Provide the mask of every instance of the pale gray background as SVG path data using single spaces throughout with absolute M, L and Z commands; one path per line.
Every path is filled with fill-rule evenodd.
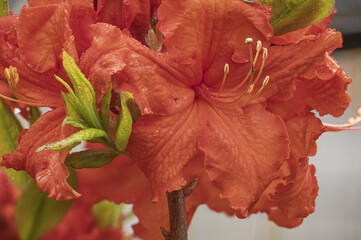
M 265 213 L 252 216 L 248 219 L 242 220 L 235 218 L 231 218 L 209 211 L 207 207 L 203 206 L 198 209 L 189 230 L 189 240 L 218 240 L 222 239 L 231 240 L 318 240 L 357 240 L 361 238 L 361 132 L 357 131 L 346 131 L 348 132 L 330 133 L 323 134 L 318 141 L 318 154 L 310 161 L 318 168 L 316 173 L 320 188 L 319 195 L 316 201 L 316 211 L 312 215 L 305 219 L 303 224 L 299 227 L 291 230 L 278 227 L 267 219 Z M 327 116 L 322 120 L 329 123 L 343 123 L 347 121 L 348 117 L 356 115 L 357 106 L 361 105 L 361 48 L 337 51 L 333 56 L 341 63 L 346 73 L 355 81 L 350 86 L 349 93 L 353 100 L 350 107 L 342 118 L 336 119 Z M 332 25 L 344 34 L 361 34 L 361 0 L 338 0 L 336 3 L 338 10 Z M 23 5 L 25 1 L 10 0 L 10 7 L 15 13 L 19 13 L 19 7 Z M 361 47 L 361 40 L 359 46 Z

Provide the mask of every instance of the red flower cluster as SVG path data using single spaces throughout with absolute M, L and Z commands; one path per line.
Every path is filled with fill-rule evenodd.
M 66 90 L 52 77 L 55 73 L 66 80 L 60 57 L 63 48 L 76 59 L 81 69 L 94 87 L 98 101 L 106 93 L 111 82 L 116 91 L 132 92 L 143 116 L 134 124 L 128 148 L 131 159 L 119 158 L 104 168 L 79 171 L 79 190 L 84 202 L 93 203 L 103 199 L 134 204 L 134 212 L 141 221 L 134 227 L 136 235 L 146 239 L 161 239 L 159 226 L 167 226 L 167 208 L 164 198 L 165 192 L 180 189 L 197 176 L 199 181 L 195 191 L 187 198 L 188 222 L 200 204 L 207 204 L 211 209 L 237 215 L 242 218 L 259 211 L 267 212 L 272 220 L 281 226 L 292 227 L 299 225 L 306 216 L 313 212 L 318 189 L 314 165 L 309 165 L 308 158 L 316 153 L 316 140 L 325 130 L 323 124 L 311 111 L 315 109 L 321 114 L 342 115 L 350 100 L 345 91 L 350 80 L 330 54 L 334 49 L 341 46 L 341 33 L 326 28 L 330 18 L 301 30 L 275 37 L 269 22 L 270 8 L 261 4 L 252 4 L 237 0 L 218 1 L 214 0 L 178 1 L 96 1 L 95 10 L 92 2 L 85 0 L 54 0 L 50 1 L 32 0 L 19 16 L 11 16 L 0 19 L 0 77 L 5 80 L 4 69 L 13 66 L 17 68 L 20 77 L 16 85 L 18 99 L 36 106 L 48 106 L 56 109 L 44 115 L 24 134 L 16 151 L 4 157 L 2 165 L 25 171 L 35 178 L 40 188 L 53 198 L 63 200 L 80 196 L 66 182 L 68 171 L 63 163 L 68 152 L 55 153 L 49 150 L 35 152 L 42 144 L 60 139 L 74 131 L 61 125 L 65 115 L 60 92 Z M 144 43 L 144 37 L 150 26 L 150 20 L 157 8 L 158 26 L 164 37 L 165 50 L 159 53 L 151 50 Z

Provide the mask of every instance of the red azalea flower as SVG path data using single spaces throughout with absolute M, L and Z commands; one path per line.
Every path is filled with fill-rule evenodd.
M 271 183 L 282 176 L 283 166 L 293 159 L 291 131 L 309 132 L 307 124 L 294 130 L 287 128 L 287 122 L 293 120 L 284 118 L 283 114 L 272 110 L 268 103 L 273 99 L 290 99 L 294 95 L 295 83 L 308 71 L 320 65 L 324 59 L 324 54 L 341 45 L 341 34 L 331 30 L 327 30 L 317 35 L 311 35 L 296 43 L 282 46 L 271 46 L 273 32 L 268 20 L 270 16 L 269 9 L 260 4 L 248 4 L 243 1 L 229 1 L 221 2 L 212 1 L 184 1 L 180 2 L 164 1 L 158 11 L 160 29 L 165 38 L 164 43 L 167 50 L 163 53 L 155 53 L 123 33 L 113 26 L 99 23 L 93 27 L 94 36 L 92 45 L 82 57 L 80 66 L 94 85 L 104 83 L 105 87 L 113 78 L 113 86 L 132 93 L 141 109 L 143 117 L 134 125 L 128 149 L 131 157 L 142 170 L 148 179 L 154 192 L 153 200 L 161 200 L 165 192 L 178 189 L 186 184 L 184 168 L 196 162 L 203 162 L 195 171 L 199 176 L 204 170 L 211 181 L 221 193 L 220 197 L 228 200 L 230 206 L 239 217 L 245 217 Z M 300 112 L 299 116 L 303 122 L 312 117 L 306 114 L 312 108 L 308 107 L 306 111 Z M 302 178 L 306 175 L 298 176 L 298 172 L 305 171 L 303 165 L 293 169 L 296 175 L 294 179 Z M 243 42 L 249 38 L 259 40 L 257 46 Z M 256 70 L 252 76 L 250 64 L 254 61 Z M 335 88 L 342 96 L 346 96 L 343 89 Z M 314 98 L 323 97 L 317 92 L 313 92 Z M 285 103 L 280 104 L 274 108 L 284 108 Z M 307 171 L 307 176 L 314 174 L 312 169 Z M 309 102 L 303 101 L 304 106 L 308 106 Z M 287 190 L 279 188 L 284 194 Z
M 37 182 L 41 190 L 48 193 L 50 197 L 60 200 L 74 198 L 80 196 L 65 182 L 69 174 L 64 164 L 64 160 L 68 152 L 56 153 L 48 151 L 35 152 L 38 147 L 48 142 L 55 141 L 70 135 L 75 130 L 68 127 L 62 128 L 61 124 L 66 115 L 63 106 L 63 100 L 60 93 L 67 90 L 54 78 L 55 74 L 66 80 L 68 79 L 64 70 L 61 65 L 61 53 L 64 49 L 75 59 L 90 46 L 91 33 L 88 26 L 97 21 L 103 21 L 102 17 L 93 10 L 93 1 L 87 0 L 79 0 L 75 1 L 65 0 L 44 1 L 40 0 L 31 0 L 28 7 L 24 7 L 19 16 L 9 16 L 0 19 L 0 49 L 2 53 L 0 57 L 0 79 L 8 79 L 13 95 L 23 104 L 35 106 L 44 106 L 58 109 L 42 116 L 28 131 L 24 132 L 17 151 L 5 156 L 2 165 L 20 170 L 26 170 Z M 128 16 L 125 24 L 118 27 L 134 29 L 131 26 L 148 26 L 150 21 L 150 12 L 145 13 L 139 6 L 147 5 L 148 10 L 159 5 L 159 1 L 126 4 L 116 12 Z M 98 9 L 107 15 L 113 8 L 102 9 L 113 1 L 101 1 Z M 145 14 L 148 18 L 137 18 L 141 14 Z M 6 77 L 5 70 L 11 66 L 10 70 Z

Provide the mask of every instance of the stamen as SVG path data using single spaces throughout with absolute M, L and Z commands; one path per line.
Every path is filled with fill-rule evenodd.
M 325 127 L 326 131 L 333 132 L 345 130 L 361 130 L 361 127 L 350 128 L 353 126 L 361 122 L 361 106 L 359 106 L 357 112 L 357 116 L 355 117 L 350 117 L 347 122 L 347 123 L 340 125 L 335 124 L 331 124 L 323 123 L 323 124 Z
M 34 100 L 24 96 L 20 93 L 18 92 L 17 87 L 16 87 L 19 81 L 19 75 L 17 72 L 17 68 L 12 66 L 8 67 L 10 68 L 6 68 L 4 72 L 11 90 L 13 94 L 17 99 L 16 99 L 0 94 L 0 97 L 7 100 L 15 102 L 22 103 L 28 105 L 40 107 L 44 106 L 44 107 L 49 105 L 47 105 L 41 104 L 35 101 Z M 25 99 L 25 101 L 23 100 L 17 100 L 20 99 Z
M 227 62 L 224 67 L 224 74 L 222 82 L 219 90 L 216 97 L 218 98 L 223 89 L 224 86 L 226 81 L 226 78 L 229 72 L 229 66 Z
M 262 49 L 262 42 L 259 39 L 257 42 L 256 53 L 255 57 L 251 66 L 251 68 L 244 79 L 233 89 L 237 90 L 240 89 L 248 79 L 254 72 L 254 67 L 258 59 L 259 54 L 261 49 Z M 250 82 L 252 83 L 252 78 Z M 247 44 L 247 40 L 246 38 L 246 42 Z M 262 71 L 261 69 L 260 73 Z M 265 48 L 264 48 L 263 49 L 267 49 Z M 257 76 L 258 77 L 260 74 Z M 250 54 L 252 54 L 251 52 Z
M 268 53 L 267 54 L 268 50 L 265 48 L 263 48 L 263 58 L 261 66 L 258 72 L 258 74 L 255 81 L 254 82 L 255 85 L 258 81 L 260 77 L 264 67 L 265 63 Z
M 269 82 L 270 77 L 268 76 L 267 75 L 263 82 L 261 87 L 253 97 L 248 100 L 246 104 L 247 104 L 254 100 L 263 90 L 267 85 Z

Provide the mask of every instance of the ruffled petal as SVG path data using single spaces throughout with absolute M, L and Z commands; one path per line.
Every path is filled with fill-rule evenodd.
M 9 16 L 4 18 L 0 18 L 0 52 L 3 52 L 0 55 L 0 79 L 6 80 L 4 70 L 10 66 L 16 67 L 20 78 L 16 86 L 17 90 L 19 93 L 19 100 L 27 101 L 30 98 L 35 103 L 42 106 L 48 106 L 53 107 L 62 105 L 60 91 L 65 91 L 65 89 L 54 77 L 55 73 L 63 78 L 66 75 L 64 71 L 60 71 L 50 70 L 40 74 L 39 72 L 35 71 L 28 66 L 27 63 L 22 60 L 19 53 L 18 36 L 19 16 Z M 31 23 L 31 20 L 27 21 Z
M 59 3 L 30 7 L 24 7 L 21 12 L 19 19 L 17 30 L 17 34 L 20 54 L 23 59 L 32 70 L 39 72 L 44 72 L 50 69 L 58 69 L 61 64 L 60 56 L 63 49 L 76 58 L 77 55 L 74 44 L 74 38 L 71 30 L 69 27 L 69 20 L 71 8 L 68 3 Z
M 272 184 L 268 187 L 252 210 L 252 212 L 267 212 L 270 219 L 280 226 L 287 227 L 295 227 L 302 223 L 303 218 L 314 212 L 315 206 L 315 198 L 317 197 L 318 187 L 317 180 L 315 176 L 315 167 L 308 164 L 308 156 L 315 155 L 317 147 L 315 141 L 323 133 L 323 126 L 320 120 L 315 117 L 311 112 L 307 114 L 296 116 L 287 121 L 286 124 L 290 139 L 291 157 L 285 162 L 281 168 L 282 172 L 282 176 L 272 182 Z
M 268 53 L 267 64 L 263 71 L 263 78 L 268 74 L 270 77 L 269 83 L 259 96 L 258 101 L 268 98 L 276 94 L 284 94 L 290 89 L 288 87 L 295 78 L 308 69 L 321 64 L 324 59 L 325 52 L 332 52 L 337 47 L 341 47 L 342 39 L 341 33 L 337 32 L 334 30 L 327 30 L 326 32 L 319 35 L 308 38 L 296 44 L 291 44 L 284 46 L 271 46 Z M 292 92 L 287 92 L 288 96 L 292 96 Z
M 223 76 L 223 70 L 225 63 L 229 64 L 231 70 L 227 79 L 226 86 L 233 86 L 243 78 L 248 72 L 250 59 L 248 45 L 244 43 L 246 38 L 251 37 L 255 41 L 259 40 L 263 42 L 265 46 L 270 45 L 266 42 L 273 36 L 273 31 L 267 20 L 271 17 L 268 8 L 260 4 L 251 4 L 236 0 L 216 1 L 217 0 L 198 1 L 163 1 L 158 11 L 160 30 L 165 37 L 164 42 L 166 50 L 175 62 L 183 65 L 182 71 L 187 77 L 184 83 L 187 85 L 197 85 L 202 83 L 208 86 L 214 86 L 219 87 Z M 253 45 L 255 50 L 256 44 Z
M 255 204 L 262 193 L 275 178 L 279 176 L 279 170 L 281 166 L 288 157 L 289 151 L 288 142 L 288 136 L 284 124 L 280 118 L 268 112 L 260 105 L 253 104 L 243 109 L 233 109 L 233 111 L 228 111 L 207 107 L 207 113 L 203 114 L 208 120 L 206 126 L 201 129 L 197 136 L 199 149 L 205 153 L 205 168 L 211 180 L 221 190 L 221 197 L 228 199 L 230 203 L 230 207 L 236 210 L 237 216 L 244 218 L 248 213 L 248 208 Z
M 134 39 L 127 36 L 117 28 L 111 25 L 102 23 L 99 23 L 93 26 L 94 37 L 92 45 L 82 57 L 80 67 L 93 85 L 98 98 L 104 95 L 108 88 L 113 77 L 113 88 L 119 91 L 128 91 L 133 94 L 143 114 L 165 114 L 175 112 L 176 103 L 183 102 L 189 103 L 193 98 L 194 92 L 181 84 L 177 80 L 184 77 L 177 71 L 167 57 L 161 54 L 155 53 Z
M 74 36 L 75 45 L 79 56 L 88 48 L 90 47 L 92 36 L 90 29 L 90 25 L 96 23 L 96 14 L 93 8 L 93 0 L 72 0 L 71 3 L 72 4 L 71 8 L 71 12 L 69 21 L 69 25 L 71 29 Z
M 154 8 L 159 6 L 159 3 L 157 1 L 141 0 L 137 0 L 129 1 L 123 0 L 119 1 L 115 0 L 97 0 L 97 16 L 98 22 L 103 22 L 111 24 L 121 29 L 128 28 L 133 36 L 139 41 L 144 42 L 146 32 L 149 30 L 150 26 L 151 19 Z
M 62 122 L 65 117 L 65 110 L 62 108 L 58 108 L 45 114 L 38 119 L 22 137 L 16 150 L 10 154 L 4 155 L 1 164 L 3 166 L 17 170 L 26 170 L 36 181 L 40 189 L 44 192 L 49 193 L 49 197 L 59 200 L 66 200 L 79 197 L 79 194 L 73 189 L 69 185 L 66 180 L 69 175 L 68 169 L 64 166 L 64 161 L 69 151 L 55 152 L 46 149 L 37 153 L 37 149 L 44 144 L 62 139 L 69 136 L 74 132 L 74 128 L 69 126 L 62 127 Z
M 351 101 L 351 99 L 346 92 L 348 84 L 350 84 L 351 80 L 343 71 L 343 70 L 333 57 L 331 57 L 327 54 L 325 54 L 324 60 L 321 64 L 310 69 L 302 75 L 296 82 L 296 90 L 294 98 L 306 105 L 308 105 L 315 109 L 322 116 L 328 114 L 338 117 L 342 116 Z

